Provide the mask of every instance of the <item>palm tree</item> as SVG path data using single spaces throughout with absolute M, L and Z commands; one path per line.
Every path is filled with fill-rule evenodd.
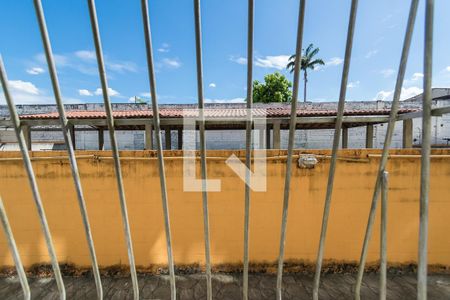
M 310 69 L 315 69 L 319 65 L 325 65 L 324 61 L 319 58 L 314 59 L 314 56 L 318 54 L 320 48 L 314 48 L 314 45 L 311 43 L 306 49 L 303 54 L 301 58 L 301 69 L 304 73 L 304 102 L 306 102 L 307 88 L 307 83 L 308 79 L 307 70 Z M 286 67 L 292 74 L 295 69 L 295 59 L 296 55 L 294 53 L 289 59 L 289 61 Z

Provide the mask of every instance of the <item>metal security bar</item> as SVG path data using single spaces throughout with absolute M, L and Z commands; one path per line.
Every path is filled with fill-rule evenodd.
M 3 203 L 1 196 L 0 197 L 0 217 L 4 233 L 8 241 L 8 245 L 12 254 L 16 269 L 20 282 L 24 296 L 24 300 L 29 300 L 31 297 L 30 288 L 26 276 L 14 238 L 9 222 Z
M 355 287 L 355 299 L 359 300 L 365 264 L 379 197 L 381 194 L 380 269 L 379 294 L 380 299 L 386 299 L 387 263 L 387 223 L 388 173 L 386 167 L 396 121 L 406 118 L 422 117 L 421 181 L 420 198 L 419 253 L 418 259 L 417 298 L 421 300 L 427 299 L 427 260 L 428 214 L 431 136 L 431 116 L 450 113 L 450 108 L 446 107 L 432 110 L 432 65 L 434 0 L 425 0 L 424 81 L 423 108 L 422 112 L 398 116 L 400 96 L 405 74 L 418 6 L 420 0 L 411 0 L 409 13 L 394 93 L 383 150 L 381 155 L 363 244 Z M 35 8 L 62 129 L 83 222 L 85 232 L 88 243 L 97 291 L 97 298 L 102 299 L 103 295 L 101 281 L 75 154 L 69 130 L 69 125 L 64 108 L 51 46 L 41 1 L 34 0 Z M 344 62 L 341 80 L 337 116 L 334 121 L 335 127 L 332 151 L 315 272 L 312 298 L 318 300 L 319 296 L 320 278 L 337 161 L 340 137 L 345 119 L 344 114 L 346 92 L 351 59 L 358 4 L 358 0 L 352 0 L 349 19 Z M 110 137 L 114 164 L 133 287 L 134 299 L 139 299 L 139 291 L 118 148 L 114 128 L 114 123 L 94 0 L 88 0 L 89 13 Z M 157 97 L 149 14 L 148 0 L 141 0 L 141 4 L 153 115 L 152 119 L 157 143 L 158 163 L 170 278 L 171 299 L 176 300 L 176 288 L 165 170 L 160 129 L 160 120 Z M 276 288 L 276 299 L 282 299 L 282 284 L 285 244 L 290 191 L 295 132 L 297 123 L 297 108 L 306 0 L 300 0 L 297 28 L 296 52 L 286 166 Z M 212 284 L 208 204 L 205 125 L 204 112 L 202 53 L 201 11 L 200 0 L 193 0 L 194 12 L 198 105 L 200 111 L 199 131 L 200 137 L 200 153 L 206 272 L 207 299 L 212 299 Z M 247 99 L 246 142 L 246 156 L 244 226 L 243 299 L 248 300 L 249 242 L 251 157 L 253 120 L 250 112 L 253 105 L 252 85 L 253 71 L 254 0 L 248 0 L 247 55 Z M 66 299 L 64 286 L 46 217 L 18 115 L 10 93 L 6 72 L 0 55 L 0 78 L 27 174 L 55 276 L 60 299 Z M 0 217 L 20 280 L 25 299 L 30 299 L 30 290 L 3 204 L 0 197 Z
M 101 83 L 104 104 L 106 112 L 112 152 L 114 159 L 114 165 L 118 188 L 120 203 L 123 224 L 128 253 L 133 289 L 134 299 L 139 299 L 139 292 L 132 241 L 131 236 L 124 188 L 123 183 L 121 167 L 117 142 L 116 139 L 114 127 L 114 122 L 109 94 L 105 68 L 98 24 L 95 4 L 94 0 L 88 0 L 89 12 L 98 65 L 99 75 Z
M 38 211 L 39 219 L 45 239 L 46 244 L 50 258 L 58 289 L 60 298 L 62 300 L 66 299 L 66 293 L 53 243 L 46 216 L 40 195 L 35 176 L 29 155 L 21 126 L 19 117 L 15 107 L 15 105 L 10 93 L 8 80 L 4 66 L 2 57 L 0 55 L 0 78 L 3 90 L 10 114 L 10 118 L 12 121 L 22 156 L 22 157 L 26 171 L 36 207 Z
M 345 54 L 343 70 L 341 82 L 337 116 L 336 120 L 333 143 L 332 154 L 330 165 L 327 188 L 325 202 L 320 239 L 319 244 L 319 248 L 316 263 L 316 268 L 314 280 L 313 295 L 314 300 L 318 300 L 318 292 L 324 249 L 325 241 L 331 202 L 331 198 L 333 189 L 335 172 L 337 160 L 337 152 L 339 144 L 344 112 L 347 84 L 350 65 L 353 42 L 354 31 L 356 19 L 358 0 L 352 0 L 349 19 Z
M 249 258 L 249 230 L 250 208 L 250 182 L 251 154 L 252 132 L 252 114 L 251 114 L 253 98 L 253 42 L 254 8 L 254 0 L 248 0 L 248 22 L 247 45 L 247 113 L 251 115 L 247 114 L 246 129 L 246 156 L 245 161 L 246 165 L 245 184 L 245 191 L 244 224 L 244 247 L 243 270 L 243 299 L 248 300 L 248 280 Z
M 96 256 L 95 249 L 90 226 L 85 202 L 79 175 L 78 166 L 71 137 L 70 138 L 69 124 L 66 116 L 61 94 L 51 45 L 48 33 L 44 14 L 41 2 L 40 0 L 35 0 L 34 3 L 37 17 L 42 39 L 51 80 L 60 120 L 62 131 L 70 162 L 71 170 L 74 181 L 78 201 L 89 250 L 92 267 L 95 281 L 98 299 L 103 299 L 103 293 L 99 269 Z
M 379 294 L 380 292 L 379 299 L 382 300 L 386 300 L 386 292 L 387 270 L 387 211 L 388 189 L 388 172 L 383 171 L 382 177 L 381 188 L 382 191 L 381 196 L 381 211 L 380 234 L 380 271 Z
M 277 272 L 276 297 L 277 300 L 282 300 L 282 281 L 286 232 L 289 201 L 290 188 L 293 150 L 297 115 L 297 105 L 299 84 L 300 72 L 302 49 L 302 45 L 304 26 L 305 8 L 306 0 L 300 0 L 298 21 L 296 51 L 293 88 L 293 95 L 291 103 L 291 117 L 289 127 L 289 132 L 288 149 L 286 165 L 286 170 L 284 192 L 282 218 L 279 252 Z
M 164 164 L 164 158 L 162 148 L 159 111 L 158 106 L 154 68 L 152 44 L 150 24 L 148 9 L 148 0 L 141 0 L 141 6 L 144 29 L 144 36 L 146 47 L 146 54 L 148 69 L 149 82 L 151 95 L 153 116 L 153 125 L 155 129 L 155 135 L 157 147 L 158 161 L 158 165 L 160 181 L 161 192 L 164 220 L 166 240 L 167 249 L 168 263 L 170 278 L 171 299 L 176 300 L 176 292 L 175 275 L 173 257 L 169 212 L 168 205 L 166 179 Z
M 399 104 L 400 97 L 406 69 L 409 52 L 418 6 L 418 0 L 412 0 L 408 18 L 405 36 L 402 51 L 398 72 L 389 119 L 388 126 L 385 138 L 383 150 L 378 170 L 377 177 L 374 189 L 370 211 L 360 260 L 355 288 L 355 299 L 360 300 L 360 292 L 364 270 L 366 260 L 367 256 L 368 246 L 372 231 L 379 195 L 382 178 L 381 178 L 386 166 L 395 125 Z
M 206 271 L 207 287 L 207 298 L 208 300 L 212 299 L 211 265 L 210 249 L 209 219 L 207 185 L 206 180 L 207 175 L 206 162 L 206 150 L 205 127 L 205 122 L 203 112 L 204 107 L 203 86 L 202 50 L 201 16 L 200 0 L 194 0 L 195 35 L 196 55 L 197 85 L 199 116 L 200 155 L 201 167 L 202 189 L 203 218 L 204 228 L 205 250 Z
M 418 268 L 417 272 L 418 278 L 417 296 L 418 300 L 423 300 L 427 299 L 427 282 L 428 226 L 428 211 L 429 193 L 430 161 L 431 137 L 432 124 L 431 123 L 432 89 L 432 66 L 433 38 L 434 0 L 426 0 L 425 19 L 424 59 L 423 104 L 422 129 L 421 168 L 420 181 L 421 179 L 420 194 L 420 211 L 419 234 L 419 247 Z

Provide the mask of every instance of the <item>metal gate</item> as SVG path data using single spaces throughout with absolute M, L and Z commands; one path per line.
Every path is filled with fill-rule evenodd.
M 360 299 L 360 290 L 367 256 L 367 252 L 380 195 L 382 200 L 381 243 L 380 299 L 386 299 L 386 209 L 388 177 L 386 166 L 388 155 L 398 111 L 400 95 L 404 78 L 419 0 L 412 0 L 397 74 L 397 78 L 383 150 L 373 191 L 373 197 L 361 254 L 356 284 L 354 291 L 355 299 Z M 433 27 L 434 0 L 426 0 L 425 15 L 425 36 L 422 126 L 421 184 L 420 195 L 420 219 L 417 299 L 427 299 L 427 262 L 428 206 L 431 136 L 431 102 Z M 60 91 L 54 58 L 48 33 L 41 0 L 34 0 L 35 8 L 64 138 L 68 154 L 89 250 L 98 298 L 103 299 L 102 285 L 86 207 L 73 145 Z M 113 117 L 95 4 L 93 0 L 88 0 L 90 19 L 110 137 L 120 202 L 123 227 L 126 238 L 130 270 L 133 285 L 134 299 L 139 299 L 139 290 L 120 162 Z M 313 299 L 318 299 L 318 295 L 323 257 L 330 209 L 340 136 L 342 127 L 347 84 L 352 54 L 353 39 L 358 5 L 358 0 L 352 0 L 349 17 L 345 53 L 333 142 L 332 152 L 314 280 Z M 176 284 L 173 257 L 165 171 L 160 131 L 160 125 L 154 67 L 148 1 L 141 0 L 147 63 L 157 149 L 170 279 L 171 299 L 176 299 Z M 290 196 L 291 174 L 294 140 L 297 118 L 297 105 L 300 74 L 300 65 L 306 0 L 300 0 L 298 22 L 294 79 L 284 190 L 277 276 L 276 294 L 277 300 L 282 298 L 282 283 L 286 230 Z M 3 62 L 0 57 L 0 75 L 4 93 L 10 112 L 11 121 L 15 130 L 48 250 L 61 299 L 66 299 L 65 288 L 63 282 L 46 217 L 18 115 L 11 95 Z M 198 107 L 201 112 L 204 107 L 202 59 L 201 13 L 200 0 L 194 0 L 195 32 Z M 254 12 L 254 0 L 248 0 L 247 75 L 247 108 L 252 109 L 252 92 Z M 0 215 L 19 276 L 25 299 L 30 299 L 30 290 L 9 223 L 2 203 L 0 200 Z M 243 281 L 242 298 L 248 299 L 249 242 L 250 196 L 250 186 L 245 184 Z M 203 212 L 206 272 L 207 298 L 212 300 L 211 264 L 210 253 L 208 198 L 205 180 L 203 180 Z M 201 178 L 206 180 L 206 149 L 204 116 L 200 115 L 199 130 L 200 136 Z M 246 184 L 250 180 L 252 123 L 251 117 L 246 120 Z M 448 113 L 450 109 L 446 107 L 440 109 L 440 113 Z

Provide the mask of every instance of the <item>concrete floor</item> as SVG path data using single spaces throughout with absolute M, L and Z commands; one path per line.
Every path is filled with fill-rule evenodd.
M 355 274 L 332 274 L 323 276 L 319 299 L 352 299 L 352 290 Z M 241 299 L 242 276 L 238 274 L 215 274 L 213 278 L 213 299 Z M 168 276 L 140 275 L 139 279 L 140 299 L 170 299 L 169 282 Z M 387 293 L 388 299 L 416 299 L 416 275 L 388 275 Z M 284 295 L 283 299 L 311 299 L 312 281 L 312 276 L 307 275 L 287 274 L 283 278 L 284 284 L 283 288 Z M 177 299 L 206 299 L 204 275 L 186 275 L 177 277 Z M 249 279 L 249 299 L 275 299 L 275 291 L 276 279 L 275 275 L 259 274 L 250 274 Z M 67 292 L 67 299 L 96 299 L 96 292 L 93 277 L 65 277 L 64 280 Z M 132 299 L 131 279 L 127 278 L 102 278 L 105 299 Z M 31 289 L 32 299 L 58 299 L 56 285 L 53 279 L 47 278 L 30 278 L 29 282 Z M 430 275 L 428 289 L 428 299 L 450 299 L 450 275 Z M 0 278 L 0 299 L 23 299 L 19 281 L 16 277 Z M 367 274 L 364 278 L 362 290 L 362 299 L 378 299 L 378 274 Z

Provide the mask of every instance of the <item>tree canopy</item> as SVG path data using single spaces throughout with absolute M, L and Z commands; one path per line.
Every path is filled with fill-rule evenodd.
M 292 86 L 292 84 L 285 76 L 278 72 L 271 74 L 267 74 L 264 78 L 264 83 L 260 82 L 257 80 L 253 81 L 253 102 L 258 103 L 283 102 L 290 102 L 292 98 L 292 92 L 290 89 Z

